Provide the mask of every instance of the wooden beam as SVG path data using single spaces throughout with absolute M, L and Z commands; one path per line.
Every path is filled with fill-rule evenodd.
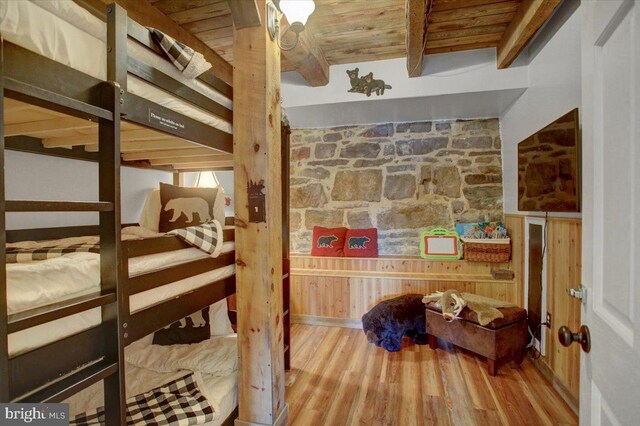
M 158 159 L 153 159 L 149 160 L 152 165 L 161 165 L 184 164 L 196 163 L 213 162 L 224 162 L 232 164 L 233 160 L 233 155 L 210 155 L 208 156 L 178 157 Z
M 233 167 L 234 165 L 233 159 L 232 161 L 226 160 L 228 161 L 205 161 L 201 162 L 181 163 L 171 163 L 175 169 L 185 170 L 192 169 L 200 169 L 222 167 Z M 152 160 L 152 162 L 156 160 Z
M 178 140 L 151 140 L 147 141 L 139 141 L 121 142 L 121 152 L 124 153 L 129 152 L 152 151 L 166 149 L 168 150 L 189 148 L 193 146 L 198 147 L 198 146 L 191 143 Z M 98 152 L 97 145 L 86 145 L 84 149 L 88 152 Z
M 227 0 L 233 19 L 235 29 L 240 29 L 252 27 L 259 27 L 261 24 L 260 13 L 259 15 L 258 7 L 255 0 Z
M 86 120 L 71 118 L 55 118 L 24 123 L 5 124 L 5 136 L 14 136 L 23 135 L 36 136 L 40 134 L 45 134 L 53 131 L 68 130 L 76 130 L 90 128 L 97 128 L 97 123 Z
M 406 22 L 406 29 L 407 33 L 406 38 L 406 64 L 409 77 L 417 77 L 422 76 L 424 52 L 427 38 L 428 22 L 427 16 L 431 6 L 431 0 L 405 0 Z
M 213 155 L 220 152 L 209 148 L 201 148 L 194 144 L 193 147 L 173 150 L 153 150 L 131 153 L 127 153 L 123 154 L 123 159 L 127 161 L 146 160 L 152 159 L 175 158 L 193 156 L 204 156 Z
M 234 30 L 234 182 L 236 202 L 236 285 L 237 291 L 239 367 L 238 378 L 239 415 L 235 426 L 264 425 L 285 425 L 289 416 L 284 392 L 285 376 L 284 372 L 282 259 L 282 220 L 280 92 L 280 49 L 270 37 L 265 25 L 266 0 L 257 0 L 262 19 L 263 26 Z M 253 184 L 263 184 L 264 210 L 256 212 L 255 206 L 250 206 L 249 187 Z
M 310 26 L 307 25 L 300 35 L 298 43 L 294 49 L 282 52 L 283 57 L 294 66 L 295 70 L 313 87 L 326 86 L 329 81 L 329 65 L 324 53 L 317 43 Z M 285 34 L 289 27 L 289 23 L 283 15 L 281 23 L 280 34 Z M 234 56 L 236 51 L 234 48 Z
M 552 14 L 554 10 L 558 7 L 562 0 L 524 0 L 520 5 L 513 19 L 509 25 L 498 45 L 497 50 L 497 65 L 498 69 L 503 69 L 510 66 L 534 35 Z
M 231 65 L 203 42 L 190 33 L 169 17 L 162 12 L 148 1 L 140 0 L 99 0 L 106 4 L 115 2 L 125 8 L 129 17 L 144 26 L 153 27 L 182 42 L 202 54 L 208 62 L 212 63 L 212 72 L 218 77 L 230 85 L 232 85 L 232 78 L 233 70 Z

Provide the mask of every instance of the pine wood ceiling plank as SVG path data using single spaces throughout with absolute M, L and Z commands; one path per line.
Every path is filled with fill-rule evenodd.
M 430 32 L 428 35 L 428 40 L 430 41 L 450 39 L 455 38 L 475 35 L 494 34 L 503 34 L 509 24 L 498 24 L 496 25 L 491 25 L 485 26 L 452 31 L 434 32 Z
M 521 5 L 515 16 L 506 31 L 498 46 L 498 56 L 497 61 L 498 69 L 503 69 L 510 66 L 534 35 L 552 14 L 559 5 L 562 0 L 525 0 Z
M 477 43 L 451 46 L 435 48 L 429 48 L 425 50 L 427 55 L 431 54 L 446 53 L 461 51 L 489 48 L 496 46 L 496 42 L 480 42 L 482 43 Z
M 155 6 L 165 14 L 169 15 L 169 14 L 181 12 L 186 10 L 205 6 L 219 2 L 219 0 L 150 0 Z
M 208 62 L 212 63 L 212 71 L 216 76 L 230 85 L 232 85 L 232 66 L 219 55 L 205 44 L 189 32 L 184 29 L 174 20 L 149 2 L 144 0 L 99 0 L 105 4 L 115 2 L 127 10 L 127 15 L 141 25 L 157 28 L 159 30 L 184 43 L 202 54 Z
M 227 3 L 226 0 L 222 0 L 203 6 L 193 8 L 170 14 L 168 16 L 180 25 L 194 21 L 217 17 L 232 13 L 231 12 Z
M 509 12 L 500 14 L 461 19 L 455 21 L 435 22 L 430 23 L 429 28 L 429 32 L 431 33 L 443 31 L 452 31 L 491 25 L 510 23 L 515 16 L 515 12 Z
M 430 9 L 432 0 L 405 0 L 406 14 L 406 66 L 409 77 L 417 77 L 422 75 L 423 67 L 424 50 L 426 44 L 428 27 L 427 14 Z
M 434 12 L 470 7 L 502 2 L 503 0 L 434 0 L 434 4 L 432 10 Z
M 495 33 L 493 34 L 475 35 L 439 40 L 428 41 L 426 47 L 427 51 L 428 50 L 451 46 L 468 45 L 492 42 L 495 47 L 502 37 L 502 33 Z
M 197 37 L 199 37 L 198 34 L 205 31 L 217 29 L 227 27 L 232 27 L 233 23 L 232 19 L 231 14 L 225 14 L 217 17 L 199 20 L 187 23 L 182 25 L 184 29 L 192 33 Z
M 261 19 L 257 4 L 255 0 L 245 0 L 241 1 L 233 0 L 227 0 L 232 15 L 235 28 L 242 29 L 252 27 L 257 27 L 261 25 Z
M 513 13 L 517 11 L 520 4 L 519 1 L 512 0 L 498 3 L 494 3 L 483 5 L 431 13 L 429 17 L 430 23 L 437 23 L 467 19 L 472 18 L 483 17 L 508 13 Z

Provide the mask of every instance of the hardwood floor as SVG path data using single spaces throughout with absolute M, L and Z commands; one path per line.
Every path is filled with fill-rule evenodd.
M 577 417 L 528 360 L 519 367 L 512 363 L 502 367 L 496 377 L 488 376 L 485 360 L 470 353 L 441 343 L 435 352 L 427 346 L 416 346 L 406 338 L 401 352 L 389 353 L 368 343 L 362 330 L 293 324 L 291 329 L 292 337 L 292 369 L 287 375 L 286 398 L 290 406 L 289 425 L 296 425 L 465 425 L 577 425 Z

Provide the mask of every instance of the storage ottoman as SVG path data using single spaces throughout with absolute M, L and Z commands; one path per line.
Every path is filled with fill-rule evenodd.
M 523 360 L 528 339 L 527 318 L 526 310 L 518 307 L 508 308 L 499 308 L 504 317 L 495 320 L 482 327 L 477 320 L 477 314 L 468 308 L 464 308 L 459 318 L 449 323 L 443 318 L 439 306 L 431 303 L 426 306 L 426 331 L 429 336 L 429 344 L 432 349 L 437 349 L 437 337 L 445 340 L 455 345 L 487 358 L 489 374 L 493 376 L 497 374 L 498 367 L 512 359 L 519 365 Z

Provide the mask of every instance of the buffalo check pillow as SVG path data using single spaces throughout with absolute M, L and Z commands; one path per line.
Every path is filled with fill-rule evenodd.
M 343 251 L 347 229 L 345 228 L 327 228 L 316 226 L 313 229 L 313 237 L 311 254 L 314 256 L 339 257 L 343 257 L 344 255 Z
M 349 229 L 346 234 L 345 239 L 344 256 L 349 257 L 378 257 L 377 228 L 370 228 L 368 229 Z

